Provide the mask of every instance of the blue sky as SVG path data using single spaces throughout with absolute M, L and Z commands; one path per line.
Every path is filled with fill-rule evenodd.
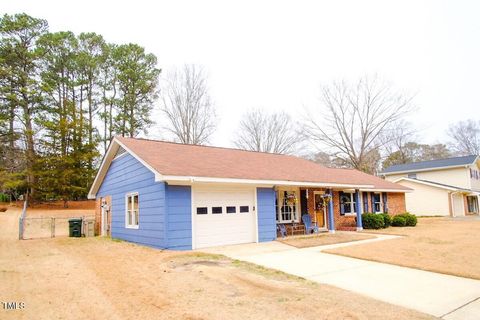
M 296 118 L 301 117 L 303 107 L 315 108 L 319 103 L 319 86 L 341 79 L 356 79 L 365 74 L 377 74 L 391 82 L 397 88 L 414 94 L 417 111 L 407 117 L 419 131 L 418 137 L 422 142 L 433 143 L 445 140 L 445 130 L 451 122 L 470 118 L 480 120 L 480 1 L 226 1 L 74 1 L 0 1 L 2 12 L 10 13 L 25 12 L 31 15 L 47 19 L 51 30 L 92 31 L 102 34 L 109 41 L 119 43 L 135 42 L 157 55 L 160 68 L 167 69 L 186 63 L 202 64 L 209 73 L 211 92 L 220 116 L 219 127 L 212 139 L 213 145 L 230 146 L 241 114 L 251 108 L 286 111 Z M 151 132 L 156 135 L 157 129 L 153 128 Z

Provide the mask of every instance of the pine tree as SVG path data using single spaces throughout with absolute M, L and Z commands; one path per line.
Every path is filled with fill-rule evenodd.
M 26 177 L 25 186 L 29 195 L 34 195 L 36 182 L 34 167 L 36 160 L 34 119 L 42 100 L 39 87 L 39 63 L 40 56 L 36 46 L 37 39 L 47 32 L 48 26 L 46 20 L 37 19 L 24 14 L 9 15 L 5 14 L 0 20 L 0 93 L 4 102 L 8 109 L 9 132 L 8 137 L 9 143 L 8 147 L 11 154 L 16 153 L 16 144 L 19 137 L 15 131 L 14 115 L 19 114 L 21 121 L 17 122 L 20 127 L 21 140 L 25 143 L 25 153 L 18 152 L 18 156 L 25 156 L 23 173 Z M 10 181 L 15 185 L 19 185 L 18 181 Z

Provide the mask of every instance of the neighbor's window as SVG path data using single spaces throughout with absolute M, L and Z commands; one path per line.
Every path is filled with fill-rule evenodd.
M 382 197 L 381 193 L 374 193 L 373 199 L 374 205 L 374 211 L 375 213 L 379 213 L 382 212 Z
M 478 197 L 474 196 L 467 196 L 468 212 L 471 213 L 478 213 Z
M 126 195 L 126 227 L 129 228 L 138 228 L 139 224 L 139 197 L 138 193 L 131 193 Z
M 346 215 L 351 215 L 356 214 L 356 202 L 355 193 L 349 192 L 344 192 L 341 195 L 340 199 L 340 203 L 343 209 L 341 212 L 342 213 Z

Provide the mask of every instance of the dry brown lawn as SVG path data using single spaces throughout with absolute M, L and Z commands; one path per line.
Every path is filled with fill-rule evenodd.
M 0 301 L 23 301 L 26 305 L 24 310 L 0 310 L 0 319 L 243 319 L 431 319 L 427 315 L 378 301 L 326 285 L 320 285 L 250 264 L 230 260 L 224 257 L 191 252 L 175 252 L 159 250 L 104 238 L 64 238 L 16 241 L 19 210 L 10 210 L 0 215 Z
M 401 235 L 406 237 L 396 239 L 327 250 L 325 252 L 333 253 L 356 258 L 382 262 L 458 276 L 480 279 L 480 249 L 479 245 L 480 225 L 480 219 L 473 217 L 468 217 L 464 220 L 454 220 L 450 218 L 419 218 L 417 227 L 392 227 L 371 232 Z
M 295 236 L 277 240 L 283 243 L 299 248 L 303 248 L 334 244 L 355 241 L 370 239 L 374 238 L 374 236 L 352 232 L 337 232 L 333 234 L 327 233 L 322 233 L 315 235 Z

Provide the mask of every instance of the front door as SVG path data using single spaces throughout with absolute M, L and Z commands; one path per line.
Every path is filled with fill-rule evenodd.
M 319 228 L 326 228 L 326 212 L 322 195 L 324 194 L 323 192 L 315 191 L 314 192 L 314 217 L 313 217 Z

